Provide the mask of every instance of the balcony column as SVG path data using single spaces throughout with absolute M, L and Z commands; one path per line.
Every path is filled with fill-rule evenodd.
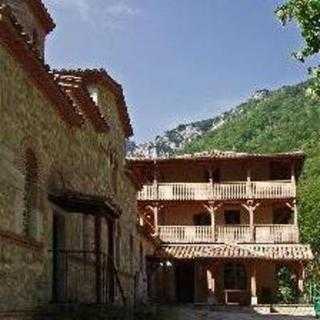
M 154 192 L 156 199 L 157 201 L 159 197 L 158 189 L 158 185 L 159 169 L 157 164 L 155 161 L 154 166 L 154 171 L 153 184 Z
M 298 227 L 298 212 L 296 200 L 293 201 L 293 206 L 294 222 L 294 226 L 297 227 Z
M 249 163 L 247 166 L 247 181 L 246 185 L 247 193 L 248 198 L 251 199 L 252 197 L 251 180 L 251 168 Z
M 154 222 L 155 234 L 157 237 L 158 233 L 158 209 L 159 211 L 157 204 L 153 209 L 154 217 Z
M 296 183 L 295 172 L 295 163 L 292 163 L 291 168 L 291 181 L 294 185 Z
M 256 278 L 256 262 L 252 262 L 251 266 L 250 267 L 250 275 L 251 293 L 251 305 L 257 305 L 258 303 L 257 293 Z
M 157 236 L 158 236 L 158 215 L 161 208 L 163 208 L 163 206 L 159 206 L 159 204 L 157 203 L 153 206 L 150 205 L 146 206 L 146 209 L 150 209 L 148 210 L 152 211 L 154 219 L 154 235 Z
M 302 263 L 300 263 L 298 271 L 298 289 L 301 296 L 303 295 L 304 291 L 304 287 L 305 271 L 304 264 Z
M 217 203 L 214 202 L 209 202 L 209 204 L 208 205 L 204 205 L 206 209 L 210 214 L 211 220 L 211 229 L 212 229 L 211 233 L 213 241 L 215 241 L 215 215 L 218 210 L 222 205 L 222 203 L 215 204 Z
M 247 204 L 242 204 L 243 207 L 248 211 L 249 215 L 250 226 L 251 242 L 254 242 L 255 238 L 254 218 L 254 213 L 256 209 L 260 206 L 260 203 L 256 203 L 255 205 L 253 200 L 249 200 L 248 199 Z
M 291 201 L 293 202 L 286 202 L 287 207 L 288 207 L 292 210 L 293 214 L 293 225 L 296 227 L 298 227 L 298 211 L 297 204 L 296 200 Z

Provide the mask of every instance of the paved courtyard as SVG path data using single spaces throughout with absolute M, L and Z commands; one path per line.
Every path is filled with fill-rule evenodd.
M 179 310 L 175 310 L 176 317 L 173 319 L 182 320 L 258 320 L 262 319 L 269 320 L 267 319 L 274 320 L 308 320 L 315 319 L 315 317 L 302 317 L 287 315 L 262 315 L 254 313 L 234 312 L 218 312 L 205 310 L 197 309 L 190 307 L 181 307 L 177 309 Z

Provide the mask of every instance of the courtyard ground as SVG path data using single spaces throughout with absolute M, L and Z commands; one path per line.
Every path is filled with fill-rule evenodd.
M 261 320 L 259 319 L 272 320 L 313 320 L 316 318 L 309 316 L 301 317 L 289 315 L 263 315 L 252 312 L 232 312 L 226 311 L 228 312 L 217 311 L 217 312 L 209 310 L 196 308 L 190 306 L 185 306 L 183 307 L 178 307 L 172 308 L 172 318 L 169 320 Z

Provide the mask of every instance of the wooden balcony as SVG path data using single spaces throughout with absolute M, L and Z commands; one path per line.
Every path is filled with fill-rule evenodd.
M 145 185 L 142 190 L 138 194 L 138 201 L 181 201 L 214 200 L 229 200 L 252 199 L 279 199 L 294 198 L 296 195 L 296 189 L 295 184 L 288 180 L 282 181 L 233 182 L 223 183 L 217 183 L 213 184 L 207 183 L 160 183 L 157 185 Z
M 158 236 L 163 242 L 170 243 L 299 243 L 299 232 L 297 227 L 293 225 L 255 225 L 252 230 L 249 225 L 223 225 L 215 227 L 205 226 L 158 226 Z

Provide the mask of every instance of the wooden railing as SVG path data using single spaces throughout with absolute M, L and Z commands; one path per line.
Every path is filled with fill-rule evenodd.
M 205 226 L 158 226 L 158 236 L 163 242 L 172 243 L 297 243 L 299 240 L 299 232 L 297 227 L 293 225 L 256 225 L 252 228 L 248 225 L 223 225 L 215 227 Z
M 264 225 L 258 226 L 259 225 L 255 226 L 255 239 L 257 243 L 295 243 L 299 242 L 299 234 L 298 227 L 296 227 L 292 225 Z
M 218 242 L 226 242 L 247 243 L 251 242 L 251 230 L 249 225 L 241 225 L 237 226 L 217 226 L 215 229 L 215 241 Z
M 213 184 L 207 183 L 160 183 L 156 185 L 145 185 L 142 190 L 138 194 L 138 200 L 142 201 L 149 200 L 173 200 L 177 201 L 200 200 L 215 200 L 260 199 L 295 198 L 296 194 L 295 184 L 288 180 L 283 181 L 268 181 L 264 182 L 260 181 L 252 182 L 239 182 L 217 183 Z

